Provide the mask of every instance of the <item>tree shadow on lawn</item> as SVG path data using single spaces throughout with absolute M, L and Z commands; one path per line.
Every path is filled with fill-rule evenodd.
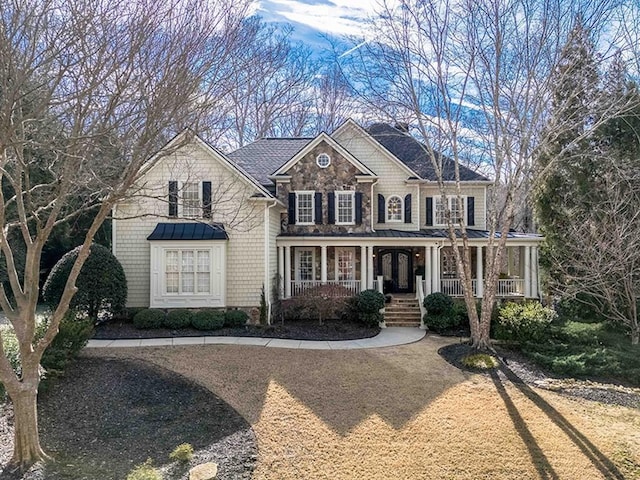
M 500 371 L 521 393 L 533 403 L 558 427 L 564 432 L 567 436 L 581 451 L 606 479 L 624 479 L 624 475 L 617 468 L 610 459 L 605 456 L 589 439 L 576 428 L 558 411 L 531 388 L 506 365 L 501 364 Z M 534 465 L 541 479 L 546 480 L 556 480 L 560 478 L 541 449 L 505 388 L 504 381 L 496 370 L 491 370 L 490 375 L 497 390 L 505 405 L 515 427 L 527 449 Z
M 249 424 L 232 408 L 209 391 L 183 377 L 142 361 L 89 358 L 85 357 L 78 360 L 41 397 L 39 404 L 39 419 L 43 444 L 55 460 L 45 466 L 44 479 L 124 479 L 134 466 L 152 457 L 154 465 L 159 466 L 170 463 L 168 455 L 179 443 L 191 443 L 197 456 L 212 454 L 222 458 L 212 460 L 224 463 L 226 458 L 233 458 L 238 465 L 227 468 L 228 478 L 245 478 L 247 465 L 253 464 L 257 450 L 255 438 Z M 225 439 L 234 434 L 232 445 L 224 445 Z M 173 472 L 180 474 L 169 478 L 181 478 L 185 472 Z M 241 471 L 231 472 L 237 466 Z

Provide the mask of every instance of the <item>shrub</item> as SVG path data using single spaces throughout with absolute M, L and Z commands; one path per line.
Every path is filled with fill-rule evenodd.
M 94 334 L 93 322 L 89 320 L 78 319 L 76 312 L 69 310 L 60 323 L 58 333 L 44 353 L 41 360 L 42 367 L 48 372 L 59 372 L 63 371 L 69 361 L 75 357 Z M 46 319 L 38 325 L 36 333 L 36 338 L 43 338 L 49 323 Z
M 369 289 L 361 292 L 357 296 L 356 304 L 358 312 L 363 313 L 378 313 L 380 309 L 384 308 L 384 303 L 385 299 L 383 294 L 376 290 Z
M 246 325 L 248 319 L 248 315 L 244 311 L 240 310 L 228 310 L 224 315 L 224 325 L 228 327 L 234 328 L 239 327 Z
M 511 302 L 507 302 L 500 308 L 495 331 L 496 338 L 507 340 L 515 340 L 521 342 L 531 341 L 538 342 L 544 339 L 548 332 L 549 326 L 556 317 L 555 312 L 551 309 L 543 306 L 537 302 L 525 302 L 521 303 Z
M 184 309 L 170 310 L 164 319 L 164 326 L 171 329 L 177 329 L 186 328 L 190 326 L 192 322 L 192 315 L 191 311 Z
M 379 323 L 383 321 L 384 319 L 383 315 L 378 312 L 360 312 L 358 316 L 360 322 L 368 327 L 378 327 Z
M 462 358 L 461 363 L 465 366 L 469 368 L 482 369 L 492 369 L 498 366 L 499 364 L 498 360 L 493 356 L 488 354 L 482 353 L 475 354 L 471 354 Z
M 217 330 L 223 328 L 225 321 L 225 315 L 222 311 L 208 310 L 200 310 L 192 315 L 191 323 L 193 327 L 199 330 Z
M 14 371 L 19 375 L 21 372 L 21 366 L 20 362 L 18 341 L 12 328 L 7 326 L 5 327 L 0 327 L 2 331 L 2 341 L 4 353 Z M 3 384 L 0 381 L 0 403 L 5 398 L 6 394 Z
M 159 470 L 154 467 L 151 457 L 147 461 L 142 464 L 137 466 L 127 475 L 126 480 L 162 480 L 162 475 Z
M 173 461 L 177 461 L 186 463 L 192 459 L 194 454 L 194 450 L 191 444 L 187 443 L 184 443 L 177 446 L 169 455 L 169 459 Z
M 70 307 L 77 311 L 85 313 L 95 321 L 101 312 L 106 311 L 110 316 L 123 310 L 127 296 L 127 283 L 123 268 L 119 262 L 109 249 L 99 244 L 91 244 L 90 253 L 80 272 L 76 282 L 78 290 L 71 301 Z M 63 294 L 66 282 L 79 253 L 80 246 L 64 255 L 52 269 L 43 287 L 43 297 L 46 303 L 53 309 L 57 306 Z
M 165 312 L 161 310 L 157 309 L 145 309 L 140 311 L 135 315 L 133 319 L 133 323 L 136 328 L 143 329 L 151 329 L 160 328 L 163 326 L 165 317 Z
M 426 296 L 423 301 L 423 306 L 427 309 L 427 313 L 436 315 L 449 314 L 452 309 L 454 304 L 453 299 L 449 296 L 443 293 L 436 292 Z
M 430 330 L 436 331 L 438 333 L 442 333 L 446 331 L 459 326 L 460 324 L 460 317 L 451 313 L 445 314 L 431 314 L 427 312 L 423 317 L 423 321 L 426 326 Z

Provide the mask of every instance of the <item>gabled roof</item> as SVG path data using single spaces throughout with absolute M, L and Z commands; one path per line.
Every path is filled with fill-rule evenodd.
M 385 123 L 374 123 L 365 130 L 386 149 L 425 180 L 438 181 L 432 162 L 428 156 L 426 146 L 407 133 Z M 455 161 L 437 152 L 435 153 L 442 159 L 443 167 L 443 181 L 455 181 Z M 461 181 L 473 181 L 490 182 L 488 178 L 460 164 L 459 169 Z
M 166 241 L 171 240 L 227 240 L 228 236 L 222 225 L 217 224 L 195 223 L 158 223 L 153 231 L 147 238 L 147 240 L 154 241 L 162 240 Z
M 276 171 L 274 175 L 281 175 L 286 173 L 293 165 L 299 161 L 312 150 L 312 149 L 323 141 L 345 158 L 349 162 L 355 166 L 362 174 L 366 175 L 377 176 L 371 170 L 335 140 L 324 132 L 321 132 L 290 159 Z
M 271 185 L 272 181 L 268 177 L 311 142 L 312 138 L 304 138 L 263 138 L 249 144 L 227 155 L 232 161 L 242 168 L 262 185 Z

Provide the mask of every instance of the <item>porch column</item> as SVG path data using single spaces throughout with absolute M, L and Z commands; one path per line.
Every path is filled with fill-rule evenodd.
M 367 268 L 368 272 L 367 277 L 367 289 L 373 289 L 374 279 L 374 261 L 373 256 L 374 246 L 367 246 Z
M 483 268 L 483 253 L 482 246 L 478 246 L 476 249 L 476 295 L 479 299 L 483 297 L 483 286 L 484 288 L 483 281 L 484 277 Z
M 284 279 L 285 269 L 284 265 L 285 257 L 285 248 L 280 246 L 278 249 L 278 276 L 279 294 L 282 298 L 284 295 Z
M 510 277 L 514 275 L 514 262 L 513 247 L 507 247 L 506 246 L 508 259 L 507 264 L 507 275 Z
M 523 248 L 525 249 L 524 258 L 524 294 L 526 298 L 531 298 L 531 247 L 527 246 Z
M 440 286 L 439 271 L 439 249 L 437 246 L 433 248 L 431 254 L 431 260 L 432 266 L 431 270 L 432 292 L 440 292 L 441 288 Z
M 324 284 L 327 282 L 327 246 L 322 244 L 321 249 L 321 283 Z
M 531 263 L 532 261 L 531 270 L 531 295 L 534 299 L 538 297 L 538 246 L 533 246 L 532 249 L 532 256 Z
M 360 253 L 360 291 L 366 289 L 367 281 L 367 246 L 361 246 Z
M 425 246 L 424 260 L 425 264 L 425 272 L 424 276 L 425 284 L 425 289 L 424 294 L 429 295 L 432 291 L 432 286 L 433 282 L 432 277 L 432 247 L 429 246 Z
M 284 246 L 285 253 L 284 258 L 284 282 L 285 298 L 291 297 L 291 246 Z

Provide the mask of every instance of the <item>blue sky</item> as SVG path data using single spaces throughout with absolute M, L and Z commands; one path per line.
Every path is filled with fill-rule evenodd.
M 369 0 L 257 0 L 257 13 L 270 22 L 285 22 L 293 25 L 295 29 L 293 36 L 294 40 L 301 41 L 319 53 L 330 46 L 329 42 L 324 38 L 328 35 L 335 37 L 350 35 L 362 37 L 364 33 L 364 24 L 367 17 L 372 14 L 375 6 L 375 1 Z

